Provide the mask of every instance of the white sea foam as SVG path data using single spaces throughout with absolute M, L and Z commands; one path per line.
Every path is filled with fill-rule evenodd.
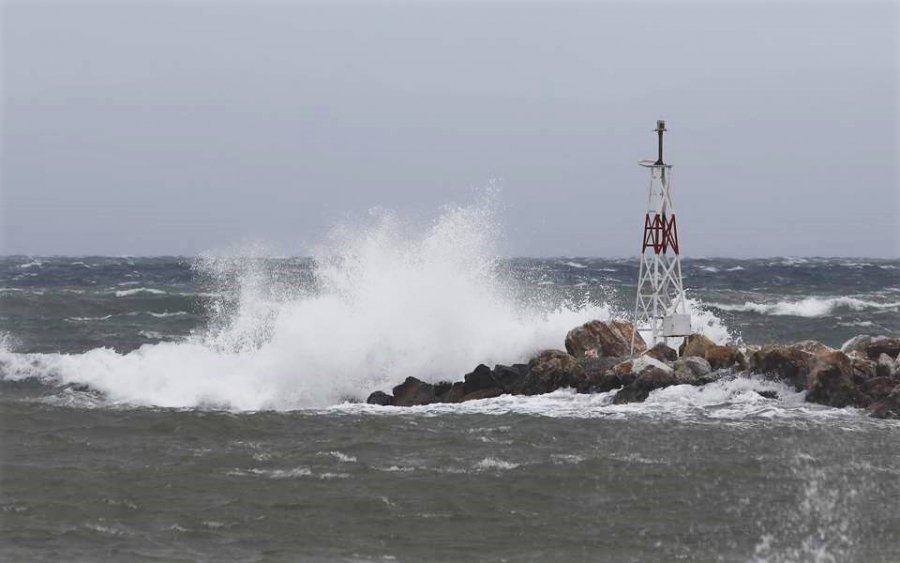
M 108 315 L 97 317 L 69 317 L 64 320 L 72 322 L 87 322 L 104 321 L 109 319 L 113 317 L 113 315 Z
M 389 388 L 411 375 L 425 380 L 456 379 L 479 363 L 509 363 L 526 360 L 539 349 L 563 347 L 565 334 L 571 328 L 592 319 L 609 319 L 614 313 L 604 304 L 575 305 L 549 309 L 538 303 L 521 304 L 506 286 L 496 259 L 494 206 L 489 203 L 448 209 L 423 233 L 414 233 L 390 213 L 375 212 L 366 227 L 338 228 L 316 254 L 316 288 L 281 288 L 260 259 L 206 259 L 197 267 L 212 280 L 225 280 L 212 301 L 213 320 L 208 331 L 181 341 L 147 344 L 126 355 L 104 347 L 79 354 L 15 354 L 0 348 L 0 372 L 8 379 L 47 378 L 55 382 L 85 384 L 104 393 L 111 404 L 181 407 L 209 406 L 239 410 L 286 409 L 328 406 L 348 397 L 362 398 L 372 389 Z M 121 296 L 162 291 L 142 287 L 115 292 Z
M 140 294 L 150 294 L 159 295 L 166 294 L 166 291 L 160 289 L 140 287 L 132 289 L 115 291 L 116 297 L 126 297 L 135 295 Z
M 742 305 L 718 303 L 712 303 L 708 305 L 724 311 L 751 312 L 768 315 L 781 316 L 820 317 L 825 316 L 842 309 L 854 311 L 896 309 L 900 308 L 900 302 L 888 302 L 882 303 L 846 296 L 839 297 L 808 297 L 800 300 L 784 301 L 773 303 L 760 303 L 746 302 Z
M 783 384 L 755 376 L 726 378 L 703 386 L 679 385 L 653 391 L 644 403 L 612 404 L 616 391 L 593 394 L 579 394 L 569 388 L 538 396 L 518 396 L 508 395 L 456 404 L 436 404 L 408 407 L 396 407 L 346 403 L 328 408 L 325 412 L 356 414 L 438 416 L 461 414 L 503 415 L 516 414 L 554 418 L 595 418 L 626 419 L 636 417 L 661 418 L 672 420 L 722 420 L 731 421 L 754 420 L 827 420 L 859 418 L 859 412 L 853 408 L 837 409 L 805 402 L 805 392 L 798 392 Z M 760 392 L 774 392 L 778 398 L 763 397 Z
M 327 453 L 339 461 L 343 463 L 353 463 L 357 462 L 357 458 L 355 456 L 351 456 L 343 453 L 339 451 L 331 451 Z
M 492 457 L 483 459 L 475 464 L 475 469 L 481 471 L 487 471 L 508 470 L 517 468 L 520 464 L 515 463 L 502 460 Z
M 575 268 L 580 269 L 584 269 L 589 267 L 585 265 L 577 262 L 572 261 L 568 261 L 563 263 L 565 264 L 564 265 Z
M 297 467 L 288 469 L 263 469 L 253 468 L 245 470 L 238 469 L 230 470 L 227 474 L 231 476 L 260 476 L 272 479 L 284 479 L 299 478 L 313 476 L 312 471 L 306 467 Z

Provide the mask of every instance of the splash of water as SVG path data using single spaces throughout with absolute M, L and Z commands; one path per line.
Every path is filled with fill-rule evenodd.
M 456 379 L 479 363 L 524 361 L 540 348 L 561 347 L 567 330 L 588 320 L 609 318 L 612 313 L 606 305 L 586 304 L 547 308 L 515 299 L 497 265 L 495 206 L 488 200 L 472 206 L 448 208 L 423 232 L 416 233 L 391 213 L 376 212 L 365 228 L 337 228 L 315 254 L 315 278 L 299 285 L 279 282 L 279 276 L 261 258 L 202 258 L 196 266 L 202 275 L 221 285 L 225 296 L 210 303 L 212 319 L 208 330 L 185 341 L 151 344 L 124 355 L 103 347 L 79 355 L 3 353 L 5 377 L 51 377 L 60 382 L 85 384 L 104 393 L 110 402 L 170 407 L 211 406 L 242 410 L 287 409 L 329 405 L 348 397 L 362 398 L 372 389 L 389 387 L 412 375 L 425 380 Z

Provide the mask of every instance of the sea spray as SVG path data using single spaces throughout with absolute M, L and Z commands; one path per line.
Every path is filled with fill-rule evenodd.
M 604 304 L 540 307 L 514 298 L 497 263 L 495 208 L 489 200 L 472 206 L 447 208 L 425 232 L 415 233 L 393 214 L 377 211 L 367 226 L 355 228 L 338 227 L 316 252 L 313 278 L 296 285 L 272 282 L 278 277 L 260 257 L 199 260 L 196 268 L 220 290 L 211 304 L 209 328 L 181 342 L 151 343 L 125 355 L 104 347 L 76 355 L 51 354 L 3 355 L 5 378 L 50 377 L 61 383 L 85 384 L 104 393 L 111 402 L 169 407 L 208 407 L 244 410 L 287 409 L 330 405 L 346 397 L 361 398 L 373 388 L 390 387 L 410 375 L 431 381 L 458 378 L 480 362 L 488 363 L 524 361 L 539 348 L 562 347 L 566 330 L 590 319 L 607 319 L 614 313 Z

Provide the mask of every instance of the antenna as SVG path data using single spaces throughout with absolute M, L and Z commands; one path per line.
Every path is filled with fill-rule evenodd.
M 658 158 L 655 164 L 658 165 L 663 165 L 663 135 L 665 131 L 667 131 L 664 120 L 657 120 L 657 126 L 655 130 L 658 134 Z

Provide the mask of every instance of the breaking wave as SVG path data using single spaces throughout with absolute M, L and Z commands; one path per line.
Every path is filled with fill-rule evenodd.
M 709 420 L 735 421 L 800 420 L 835 420 L 858 417 L 858 411 L 851 409 L 837 409 L 805 402 L 805 392 L 797 392 L 787 385 L 757 376 L 747 377 L 738 376 L 724 378 L 703 386 L 679 385 L 653 391 L 643 403 L 612 404 L 616 390 L 605 393 L 579 394 L 571 389 L 563 389 L 539 396 L 523 396 L 505 395 L 495 398 L 470 401 L 459 404 L 438 403 L 420 406 L 396 407 L 346 403 L 329 408 L 331 412 L 363 413 L 389 416 L 402 413 L 429 416 L 453 414 L 471 414 L 494 415 L 517 414 L 555 418 L 582 418 L 627 419 L 635 417 L 659 418 L 688 421 Z
M 549 307 L 537 299 L 516 299 L 496 258 L 494 204 L 488 201 L 473 206 L 448 208 L 423 232 L 416 232 L 389 212 L 375 211 L 363 227 L 337 227 L 315 254 L 315 275 L 307 284 L 285 284 L 271 262 L 253 258 L 203 258 L 196 266 L 199 275 L 218 287 L 209 304 L 212 320 L 207 330 L 183 341 L 148 344 L 127 354 L 101 347 L 81 354 L 18 354 L 0 349 L 0 371 L 5 379 L 39 378 L 53 384 L 80 384 L 102 393 L 108 403 L 170 407 L 204 407 L 242 410 L 285 409 L 325 406 L 349 398 L 362 398 L 372 389 L 389 387 L 412 375 L 428 381 L 460 377 L 478 364 L 523 361 L 540 348 L 561 347 L 567 330 L 590 319 L 608 319 L 614 314 L 607 305 L 582 303 Z M 149 291 L 146 287 L 120 291 L 122 295 Z
M 842 310 L 855 311 L 878 309 L 886 310 L 893 309 L 900 309 L 900 302 L 879 303 L 852 297 L 844 296 L 840 297 L 808 297 L 800 300 L 788 301 L 781 301 L 774 303 L 766 304 L 747 302 L 742 305 L 718 303 L 710 303 L 707 305 L 725 311 L 746 312 L 753 312 L 767 315 L 784 316 L 817 317 L 825 316 Z

